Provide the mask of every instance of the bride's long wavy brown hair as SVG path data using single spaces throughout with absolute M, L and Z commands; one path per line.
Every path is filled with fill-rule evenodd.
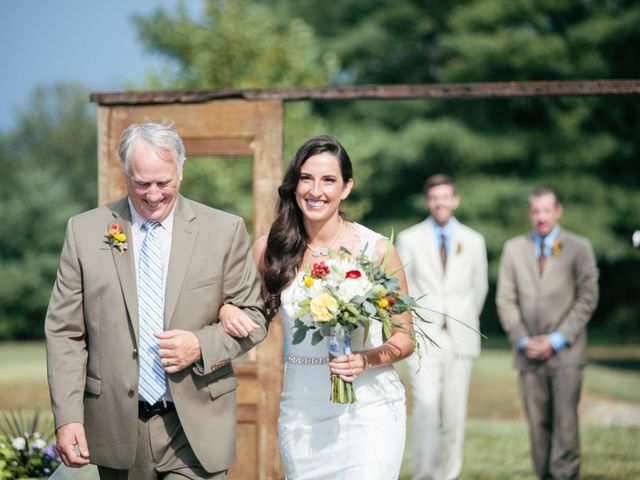
M 298 149 L 288 167 L 282 183 L 278 189 L 279 199 L 276 218 L 272 225 L 268 236 L 266 248 L 264 255 L 264 282 L 268 293 L 266 304 L 270 315 L 275 315 L 280 305 L 280 294 L 293 279 L 302 261 L 308 238 L 303 223 L 303 216 L 295 198 L 295 193 L 300 176 L 301 167 L 312 156 L 326 152 L 332 154 L 338 159 L 342 178 L 345 184 L 352 178 L 353 172 L 351 160 L 345 149 L 335 138 L 325 135 L 311 138 Z

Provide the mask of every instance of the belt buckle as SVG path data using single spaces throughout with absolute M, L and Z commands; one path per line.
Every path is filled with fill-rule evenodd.
M 156 415 L 161 415 L 173 409 L 169 402 L 159 401 L 154 404 L 150 404 L 145 401 L 140 401 L 138 411 L 140 417 L 146 419 L 150 418 Z

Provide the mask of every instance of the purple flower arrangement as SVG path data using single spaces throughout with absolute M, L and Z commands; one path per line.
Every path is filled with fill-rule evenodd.
M 20 413 L 13 412 L 3 415 L 3 424 L 0 428 L 0 479 L 7 480 L 30 478 L 49 477 L 61 462 L 53 441 L 53 430 L 50 424 L 40 431 L 39 426 L 41 417 L 40 413 L 36 411 L 31 418 L 26 418 Z

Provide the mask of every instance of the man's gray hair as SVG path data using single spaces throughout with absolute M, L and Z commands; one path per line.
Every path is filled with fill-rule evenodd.
M 174 158 L 178 173 L 182 172 L 182 170 L 186 157 L 184 145 L 182 140 L 170 123 L 134 123 L 125 129 L 122 135 L 119 147 L 119 156 L 121 165 L 126 175 L 129 175 L 129 157 L 131 149 L 136 140 L 141 138 L 147 142 L 157 154 L 161 151 L 170 150 L 174 152 Z

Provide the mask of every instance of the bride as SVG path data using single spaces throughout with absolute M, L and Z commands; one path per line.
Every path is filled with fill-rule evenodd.
M 342 246 L 354 255 L 364 250 L 373 261 L 380 263 L 387 249 L 389 240 L 357 223 L 349 222 L 339 211 L 340 203 L 348 197 L 353 186 L 352 167 L 348 154 L 337 140 L 328 136 L 317 136 L 301 146 L 290 163 L 278 191 L 279 201 L 277 216 L 268 234 L 256 240 L 253 251 L 267 294 L 267 306 L 271 313 L 281 315 L 285 334 L 286 365 L 278 425 L 280 449 L 287 479 L 295 480 L 312 479 L 376 479 L 385 480 L 398 478 L 404 450 L 406 409 L 404 389 L 392 364 L 410 355 L 414 350 L 413 331 L 410 315 L 405 314 L 394 320 L 401 325 L 384 343 L 380 322 L 373 321 L 366 341 L 360 327 L 351 333 L 352 354 L 329 359 L 325 342 L 312 346 L 309 334 L 303 342 L 293 345 L 292 336 L 296 307 L 297 271 L 327 258 L 330 251 L 336 252 Z M 225 331 L 237 337 L 245 336 L 258 327 L 239 309 L 225 304 L 219 315 Z M 336 404 L 329 401 L 331 373 L 354 385 L 357 403 Z M 401 284 L 401 294 L 406 295 L 406 282 L 399 258 L 392 246 L 389 270 L 398 270 L 396 275 Z

